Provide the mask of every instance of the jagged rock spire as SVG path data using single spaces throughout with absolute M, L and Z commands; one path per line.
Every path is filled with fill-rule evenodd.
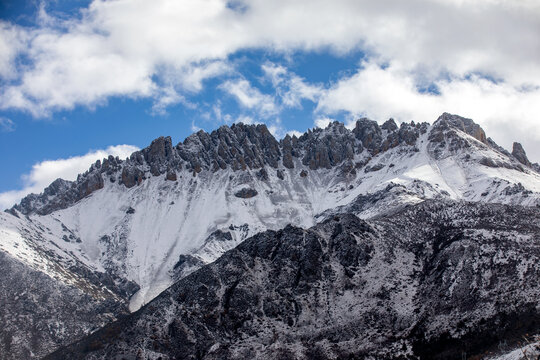
M 530 167 L 531 165 L 530 161 L 528 159 L 525 151 L 520 143 L 514 141 L 513 146 L 512 155 L 522 164 Z

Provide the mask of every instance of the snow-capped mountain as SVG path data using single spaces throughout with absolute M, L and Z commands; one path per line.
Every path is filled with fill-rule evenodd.
M 540 212 L 534 208 L 520 206 L 438 200 L 429 200 L 399 211 L 391 216 L 382 216 L 366 222 L 351 214 L 335 216 L 307 230 L 291 226 L 282 230 L 263 232 L 247 240 L 212 263 L 179 281 L 137 312 L 52 355 L 48 359 L 325 359 L 442 359 L 479 358 L 498 352 L 503 339 L 508 347 L 516 346 L 522 335 L 539 330 L 540 266 Z
M 360 119 L 352 130 L 335 121 L 325 129 L 313 129 L 298 138 L 288 136 L 278 142 L 264 125 L 242 125 L 224 126 L 210 133 L 199 131 L 174 147 L 169 136 L 158 138 L 148 147 L 123 160 L 111 157 L 97 162 L 74 182 L 56 180 L 41 195 L 29 195 L 7 212 L 0 215 L 0 248 L 2 255 L 33 272 L 46 275 L 58 284 L 85 294 L 98 292 L 94 299 L 111 298 L 120 308 L 101 307 L 97 312 L 113 320 L 123 314 L 126 303 L 132 312 L 151 300 L 177 280 L 217 258 L 249 237 L 262 231 L 283 229 L 287 224 L 307 228 L 341 213 L 351 213 L 365 219 L 397 212 L 405 206 L 431 199 L 509 204 L 530 207 L 540 207 L 540 177 L 538 164 L 530 164 L 521 145 L 515 143 L 512 154 L 498 146 L 472 120 L 444 113 L 434 124 L 403 123 L 399 128 L 392 119 L 379 126 L 374 120 Z M 31 344 L 26 347 L 37 354 L 53 350 L 54 345 Z M 4 346 L 21 346 L 10 336 L 4 336 Z M 54 344 L 64 344 L 74 339 L 60 337 Z M 52 321 L 54 314 L 42 321 Z

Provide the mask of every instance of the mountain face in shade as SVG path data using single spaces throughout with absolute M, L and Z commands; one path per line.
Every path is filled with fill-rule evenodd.
M 291 226 L 279 231 L 263 232 L 247 240 L 212 263 L 182 279 L 137 312 L 48 357 L 48 359 L 100 359 L 104 358 L 147 359 L 235 359 L 262 358 L 266 359 L 407 358 L 454 359 L 464 356 L 472 357 L 496 351 L 502 339 L 509 344 L 517 342 L 523 334 L 540 329 L 538 302 L 540 295 L 540 212 L 536 209 L 517 206 L 430 200 L 404 209 L 390 216 L 383 216 L 366 222 L 351 214 L 336 216 L 306 230 Z
M 0 253 L 4 255 L 6 267 L 18 267 L 22 273 L 16 292 L 9 292 L 13 283 L 7 278 L 0 278 L 0 289 L 6 289 L 2 298 L 13 305 L 0 308 L 0 318 L 12 319 L 16 325 L 0 332 L 6 359 L 39 357 L 73 341 L 104 325 L 140 308 L 176 282 L 216 259 L 254 235 L 267 230 L 279 231 L 289 224 L 306 229 L 342 214 L 351 214 L 365 220 L 387 216 L 428 200 L 482 203 L 487 206 L 503 204 L 537 210 L 540 205 L 540 177 L 538 164 L 531 164 L 521 146 L 515 145 L 511 153 L 499 146 L 472 120 L 445 113 L 432 124 L 411 122 L 398 125 L 391 119 L 380 125 L 373 120 L 359 119 L 351 130 L 336 121 L 326 128 L 310 130 L 301 136 L 287 136 L 278 142 L 264 125 L 236 124 L 222 127 L 210 133 L 199 131 L 175 146 L 169 137 L 161 137 L 126 159 L 110 157 L 94 164 L 75 181 L 56 180 L 41 194 L 28 196 L 0 216 Z M 73 296 L 87 314 L 96 313 L 96 326 L 84 313 L 74 322 L 68 321 L 69 307 L 61 305 Z M 46 316 L 33 317 L 32 324 L 25 320 L 30 313 L 43 313 L 40 299 L 56 298 L 57 305 L 47 306 Z M 40 277 L 49 279 L 39 291 L 31 286 Z M 16 303 L 21 293 L 29 299 L 22 308 Z M 32 341 L 32 337 L 48 340 Z
M 2 327 L 0 334 L 0 359 L 20 359 L 41 358 L 60 346 L 75 341 L 109 323 L 120 316 L 128 314 L 128 298 L 132 293 L 124 294 L 105 280 L 94 278 L 94 284 L 84 275 L 68 271 L 62 271 L 66 277 L 57 279 L 44 272 L 34 269 L 0 250 L 0 297 L 2 301 L 2 310 L 0 310 L 0 320 Z M 55 266 L 54 261 L 47 264 Z

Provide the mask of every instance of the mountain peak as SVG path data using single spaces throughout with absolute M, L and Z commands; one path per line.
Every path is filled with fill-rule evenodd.
M 487 140 L 485 132 L 482 128 L 471 119 L 448 113 L 445 112 L 438 118 L 434 124 L 434 127 L 453 127 L 458 129 L 473 137 L 482 143 L 487 144 Z
M 479 215 L 486 228 L 478 233 L 481 241 L 504 221 L 507 229 L 514 229 L 515 210 L 536 216 L 540 205 L 540 173 L 524 165 L 528 160 L 522 146 L 515 143 L 512 154 L 499 147 L 490 139 L 483 143 L 480 129 L 472 120 L 444 113 L 435 125 L 415 122 L 397 124 L 391 118 L 383 124 L 364 118 L 358 120 L 352 130 L 339 122 L 308 131 L 298 138 L 289 136 L 277 141 L 264 125 L 238 124 L 223 126 L 209 133 L 200 130 L 174 146 L 170 137 L 160 136 L 125 160 L 111 156 L 95 163 L 75 181 L 56 180 L 40 195 L 28 195 L 8 214 L 0 214 L 0 255 L 6 251 L 34 268 L 70 284 L 86 279 L 100 288 L 104 285 L 134 312 L 170 285 L 237 246 L 246 250 L 246 239 L 265 230 L 273 230 L 250 242 L 254 246 L 265 245 L 258 254 L 268 257 L 270 267 L 276 265 L 298 296 L 296 306 L 286 297 L 281 305 L 265 300 L 263 321 L 270 320 L 277 309 L 291 308 L 291 315 L 306 307 L 302 296 L 308 288 L 321 289 L 316 282 L 305 283 L 313 276 L 341 264 L 345 267 L 327 278 L 330 284 L 343 281 L 333 294 L 345 294 L 341 302 L 345 314 L 352 298 L 367 296 L 357 304 L 359 309 L 377 297 L 382 301 L 396 288 L 397 313 L 403 310 L 400 286 L 390 286 L 368 293 L 364 285 L 378 282 L 376 278 L 360 280 L 354 273 L 372 259 L 387 259 L 389 281 L 402 269 L 403 275 L 419 273 L 410 270 L 412 265 L 427 270 L 428 275 L 441 264 L 458 264 L 464 253 L 459 242 L 471 243 L 458 232 L 449 232 L 448 223 L 455 220 L 457 227 Z M 231 308 L 246 310 L 243 294 L 245 288 L 222 270 L 211 274 L 219 299 L 214 303 L 225 304 L 226 309 L 206 318 L 211 325 L 221 321 Z M 396 255 L 411 260 L 402 250 L 413 251 L 420 261 L 403 266 L 384 251 L 372 257 L 386 242 L 389 249 L 395 249 L 395 241 L 387 242 L 386 225 L 401 233 L 416 229 Z M 57 327 L 47 327 L 57 317 L 71 314 L 57 306 L 53 312 L 43 311 L 34 301 L 29 308 L 33 313 L 47 313 L 34 325 L 17 318 L 16 326 L 29 333 L 20 339 L 30 339 L 35 328 L 49 329 L 51 337 L 55 337 Z M 466 269 L 463 284 L 455 288 L 452 277 L 442 290 L 457 291 L 465 302 L 457 306 L 469 315 L 470 295 L 470 269 Z M 438 307 L 424 307 L 424 299 L 419 299 L 419 310 L 435 308 L 434 320 L 452 297 L 427 295 Z M 522 242 L 524 253 L 530 250 L 529 227 L 512 237 Z M 291 250 L 299 252 L 290 259 L 296 269 L 281 264 Z M 285 323 L 293 330 L 305 320 L 288 318 Z M 517 243 L 501 241 L 495 238 L 493 244 L 514 249 Z M 223 282 L 215 282 L 214 274 L 224 274 L 228 287 L 221 289 Z M 491 209 L 501 209 L 501 217 L 490 223 Z M 359 280 L 356 297 L 347 292 L 354 280 Z M 511 285 L 524 270 L 516 265 L 517 272 L 508 277 Z M 179 327 L 171 329 L 167 323 L 164 334 L 177 334 Z M 271 273 L 258 275 L 257 280 L 277 278 Z M 200 294 L 206 300 L 206 290 L 201 293 L 192 289 L 181 293 Z M 255 314 L 261 309 L 260 300 L 253 299 Z M 243 266 L 253 261 L 232 256 Z M 392 329 L 396 312 L 386 318 Z M 453 252 L 449 260 L 439 255 L 449 250 Z M 370 264 L 366 273 L 380 276 Z M 321 319 L 315 312 L 303 319 Z M 335 257 L 320 264 L 316 258 Z M 8 294 L 14 294 L 12 285 L 4 287 Z M 471 231 L 477 231 L 478 222 L 473 220 Z M 507 265 L 500 267 L 501 274 L 507 274 Z M 333 324 L 334 318 L 316 325 Z M 10 271 L 3 272 L 11 285 Z M 318 223 L 322 224 L 307 231 L 302 230 Z M 495 203 L 512 204 L 504 209 Z M 410 298 L 414 300 L 419 292 L 413 291 Z M 434 267 L 426 268 L 424 261 L 432 263 Z M 368 334 L 385 333 L 368 329 Z M 0 308 L 0 316 L 10 310 Z M 242 271 L 249 278 L 253 271 Z M 486 291 L 493 288 L 486 281 Z M 209 348 L 217 342 L 207 341 Z M 167 322 L 169 317 L 156 317 Z M 428 284 L 440 283 L 438 278 Z M 73 268 L 74 260 L 81 262 Z
M 388 131 L 395 131 L 399 128 L 398 127 L 396 123 L 392 117 L 382 124 L 381 128 Z
M 526 166 L 531 166 L 531 162 L 528 159 L 525 151 L 520 143 L 514 141 L 513 146 L 512 155 L 521 163 Z

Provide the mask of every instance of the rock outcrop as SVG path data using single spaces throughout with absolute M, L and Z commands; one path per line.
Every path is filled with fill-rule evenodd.
M 482 143 L 487 144 L 486 134 L 482 128 L 477 124 L 473 120 L 456 115 L 451 114 L 447 113 L 443 113 L 437 120 L 433 125 L 445 129 L 450 128 L 455 128 L 462 131 L 476 139 Z
M 271 134 L 265 125 L 254 125 L 234 124 L 230 127 L 223 126 L 209 134 L 202 130 L 190 136 L 182 143 L 178 144 L 176 148 L 182 159 L 192 168 L 201 167 L 213 170 L 224 169 L 229 166 L 234 170 L 256 169 L 267 165 L 276 168 L 281 157 L 281 153 L 278 142 Z
M 313 131 L 309 131 L 303 135 L 298 140 L 297 145 L 301 150 L 296 153 L 304 153 L 302 160 L 302 164 L 308 167 L 312 170 L 323 168 L 329 169 L 347 160 L 353 159 L 354 155 L 361 152 L 362 148 L 361 144 L 356 142 L 353 134 L 345 128 L 344 124 L 337 122 L 333 122 L 325 129 L 316 129 Z
M 522 164 L 526 166 L 531 167 L 532 165 L 530 161 L 529 161 L 525 152 L 525 151 L 520 143 L 516 142 L 513 143 L 512 155 Z
M 239 198 L 243 198 L 246 199 L 251 198 L 257 195 L 258 193 L 255 189 L 245 188 L 242 189 L 235 193 L 235 196 Z

